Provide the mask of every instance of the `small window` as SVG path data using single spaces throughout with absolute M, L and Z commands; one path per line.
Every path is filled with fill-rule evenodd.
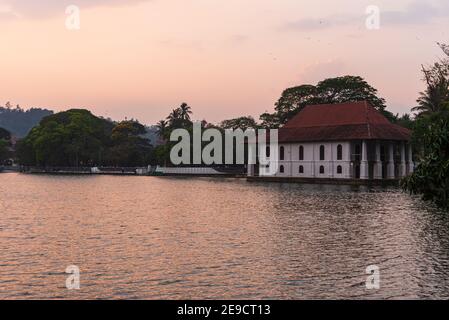
M 342 174 L 342 166 L 338 166 L 337 169 L 337 174 Z
M 285 171 L 284 165 L 283 167 L 281 164 L 280 169 L 280 173 L 284 173 Z
M 338 145 L 337 150 L 337 160 L 342 160 L 343 158 L 343 149 L 342 145 Z
M 280 159 L 281 161 L 285 159 L 285 150 L 283 146 L 281 146 L 280 149 Z
M 320 161 L 324 161 L 325 159 L 325 148 L 322 144 L 322 146 L 320 146 Z
M 266 157 L 269 158 L 271 153 L 270 146 L 267 146 L 266 149 Z
M 304 167 L 303 166 L 299 166 L 299 173 L 302 174 L 304 173 Z
M 299 148 L 299 160 L 302 161 L 304 160 L 304 148 L 305 147 L 301 146 Z
M 325 173 L 325 169 L 324 166 L 320 166 L 320 174 L 324 174 Z

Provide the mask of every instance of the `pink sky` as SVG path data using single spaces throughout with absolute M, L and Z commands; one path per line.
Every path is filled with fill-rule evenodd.
M 147 124 L 155 123 L 184 101 L 192 105 L 195 119 L 206 119 L 213 122 L 242 115 L 258 115 L 271 110 L 284 88 L 305 83 L 314 83 L 325 78 L 347 74 L 360 75 L 379 90 L 380 95 L 385 98 L 391 111 L 401 113 L 409 112 L 422 88 L 420 65 L 434 62 L 441 54 L 435 42 L 449 42 L 449 5 L 446 0 L 425 1 L 421 0 L 338 0 L 147 0 L 120 1 L 108 0 L 44 0 L 34 3 L 28 0 L 0 0 L 0 106 L 10 101 L 23 107 L 47 107 L 57 111 L 77 107 L 86 107 L 96 114 L 118 119 L 134 117 Z M 366 7 L 374 4 L 381 8 L 381 28 L 375 32 L 365 29 Z M 81 11 L 81 29 L 77 31 L 66 30 L 66 4 L 78 5 Z

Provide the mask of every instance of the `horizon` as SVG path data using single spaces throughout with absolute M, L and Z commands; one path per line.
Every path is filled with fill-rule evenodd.
M 424 85 L 422 81 L 421 66 L 431 64 L 441 54 L 436 42 L 444 42 L 449 23 L 444 17 L 449 11 L 449 4 L 442 0 L 425 1 L 403 0 L 392 3 L 377 0 L 380 11 L 380 30 L 369 30 L 365 27 L 366 9 L 372 1 L 343 0 L 339 4 L 324 0 L 309 4 L 304 1 L 287 0 L 280 3 L 271 0 L 239 2 L 234 0 L 215 4 L 202 0 L 188 1 L 173 0 L 167 1 L 129 1 L 126 5 L 111 1 L 76 1 L 80 10 L 80 30 L 66 29 L 66 1 L 42 1 L 38 5 L 19 0 L 0 0 L 0 35 L 4 40 L 0 45 L 3 55 L 0 65 L 2 71 L 2 100 L 28 108 L 33 106 L 53 110 L 57 112 L 74 108 L 86 108 L 95 114 L 114 119 L 133 118 L 147 124 L 154 124 L 185 100 L 194 110 L 196 119 L 216 123 L 222 120 L 251 115 L 257 120 L 260 114 L 274 110 L 274 104 L 286 88 L 303 84 L 314 84 L 327 78 L 345 75 L 359 75 L 380 92 L 379 96 L 386 99 L 388 110 L 396 114 L 409 113 Z

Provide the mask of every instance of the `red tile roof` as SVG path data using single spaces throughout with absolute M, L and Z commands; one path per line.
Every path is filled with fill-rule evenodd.
M 378 111 L 367 102 L 351 102 L 351 103 L 316 105 L 310 105 L 305 108 L 282 128 L 279 131 L 279 142 L 285 142 L 327 141 L 344 140 L 358 140 L 362 139 L 369 140 L 390 140 L 409 141 L 411 136 L 410 130 L 391 123 Z

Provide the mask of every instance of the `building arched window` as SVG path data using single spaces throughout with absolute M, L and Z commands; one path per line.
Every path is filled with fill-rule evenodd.
M 325 159 L 325 147 L 326 146 L 322 145 L 320 147 L 320 161 L 324 161 Z
M 320 174 L 324 174 L 325 173 L 325 169 L 324 166 L 320 166 Z
M 266 157 L 269 158 L 271 154 L 270 146 L 266 146 Z
M 305 147 L 301 146 L 299 148 L 299 160 L 302 161 L 304 160 L 304 148 Z
M 342 145 L 339 144 L 337 147 L 337 160 L 343 160 L 343 149 Z
M 304 167 L 303 166 L 299 166 L 299 173 L 302 174 L 304 173 Z
M 280 168 L 280 173 L 284 173 L 285 171 L 285 169 L 283 165 L 281 165 Z
M 280 148 L 280 159 L 281 161 L 285 159 L 285 149 L 282 145 Z
M 337 166 L 337 174 L 342 174 L 342 166 Z

